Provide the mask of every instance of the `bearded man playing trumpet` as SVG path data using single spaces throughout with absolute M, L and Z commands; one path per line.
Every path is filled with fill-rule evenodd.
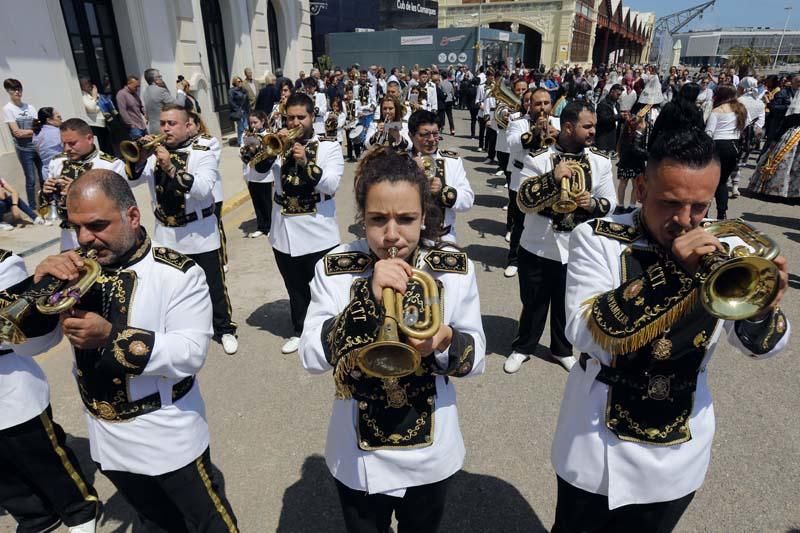
M 522 179 L 517 196 L 518 207 L 526 214 L 518 252 L 520 297 L 523 306 L 519 321 L 518 333 L 512 344 L 512 352 L 504 364 L 505 372 L 514 373 L 535 352 L 544 329 L 549 310 L 550 320 L 550 356 L 568 371 L 575 362 L 571 346 L 564 334 L 565 315 L 564 308 L 568 246 L 571 232 L 581 222 L 608 214 L 615 206 L 615 194 L 610 160 L 606 154 L 592 147 L 595 134 L 596 115 L 586 102 L 577 101 L 566 105 L 561 115 L 561 131 L 555 143 L 528 154 L 522 169 Z
M 453 378 L 478 375 L 484 371 L 485 344 L 474 266 L 464 253 L 440 243 L 433 218 L 440 214 L 432 204 L 429 181 L 411 156 L 382 146 L 366 153 L 356 172 L 355 196 L 359 221 L 363 224 L 366 238 L 337 248 L 319 260 L 311 287 L 312 297 L 300 346 L 300 357 L 305 368 L 313 374 L 332 372 L 336 391 L 326 446 L 326 462 L 336 483 L 348 533 L 388 531 L 394 512 L 400 531 L 435 532 L 439 528 L 450 478 L 462 467 L 465 451 L 459 425 Z
M 788 284 L 787 263 L 772 240 L 740 221 L 704 222 L 720 177 L 720 163 L 711 138 L 698 127 L 662 131 L 651 147 L 645 173 L 635 181 L 642 208 L 631 213 L 594 220 L 575 229 L 570 240 L 566 301 L 566 336 L 582 354 L 567 381 L 552 449 L 552 460 L 558 479 L 558 499 L 553 533 L 592 531 L 672 531 L 703 481 L 709 464 L 715 424 L 713 405 L 708 385 L 708 363 L 722 336 L 742 352 L 758 360 L 777 354 L 789 341 L 789 321 L 778 307 Z

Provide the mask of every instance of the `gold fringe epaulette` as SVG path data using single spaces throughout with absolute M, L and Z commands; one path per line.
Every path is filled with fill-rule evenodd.
M 594 146 L 590 146 L 592 147 L 589 147 L 589 152 L 590 151 L 605 158 L 610 159 L 610 154 L 608 151 L 600 149 Z
M 318 136 L 318 139 L 322 142 L 338 142 L 338 140 L 336 136 Z
M 371 266 L 373 261 L 370 255 L 362 252 L 354 251 L 356 252 L 346 252 L 327 254 L 324 258 L 325 273 L 329 276 L 342 274 L 355 273 L 363 273 Z
M 208 151 L 210 148 L 209 146 L 198 143 L 200 142 L 196 142 L 191 145 L 192 150 Z
M 114 162 L 119 161 L 119 160 L 116 156 L 102 152 L 100 152 L 98 156 L 100 159 L 109 162 L 113 163 Z
M 439 154 L 444 157 L 453 158 L 457 158 L 459 157 L 457 153 L 453 151 L 445 150 L 439 150 Z

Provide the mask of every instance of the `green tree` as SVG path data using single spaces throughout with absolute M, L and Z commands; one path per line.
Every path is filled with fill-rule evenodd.
M 333 61 L 331 57 L 327 55 L 322 55 L 317 58 L 316 66 L 324 76 L 325 72 L 333 69 Z
M 757 67 L 770 64 L 770 55 L 766 49 L 751 47 L 734 47 L 729 50 L 728 57 L 727 66 L 736 68 L 740 76 L 747 75 Z

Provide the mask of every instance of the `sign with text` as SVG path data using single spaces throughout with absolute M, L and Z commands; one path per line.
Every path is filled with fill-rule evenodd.
M 438 2 L 430 0 L 380 0 L 379 7 L 380 27 L 383 29 L 405 29 L 436 28 L 438 25 Z
M 401 46 L 418 45 L 433 45 L 433 35 L 411 35 L 409 36 L 401 36 L 400 42 Z

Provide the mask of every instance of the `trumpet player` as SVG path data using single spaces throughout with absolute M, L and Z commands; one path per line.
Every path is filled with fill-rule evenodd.
M 464 212 L 470 209 L 474 203 L 474 193 L 467 178 L 462 159 L 453 151 L 439 150 L 440 133 L 435 114 L 429 111 L 416 111 L 411 116 L 409 123 L 409 131 L 413 145 L 411 151 L 420 167 L 424 171 L 430 182 L 430 190 L 438 215 L 435 221 L 430 219 L 429 224 L 435 225 L 442 241 L 456 243 L 456 232 L 455 228 L 456 212 Z
M 272 190 L 275 172 L 273 168 L 276 161 L 266 159 L 259 162 L 254 162 L 254 158 L 262 148 L 262 140 L 268 132 L 267 128 L 268 116 L 262 111 L 255 111 L 250 113 L 248 118 L 249 128 L 244 137 L 244 143 L 240 151 L 240 155 L 243 165 L 243 175 L 248 187 L 256 216 L 257 227 L 255 231 L 248 234 L 247 238 L 258 238 L 270 234 L 272 210 Z
M 525 91 L 522 96 L 522 116 L 515 120 L 509 122 L 506 137 L 509 155 L 506 170 L 511 173 L 508 179 L 509 201 L 508 207 L 506 240 L 510 244 L 504 276 L 513 278 L 518 272 L 518 250 L 525 217 L 516 202 L 517 194 L 524 169 L 532 164 L 531 154 L 535 153 L 542 148 L 543 140 L 547 138 L 554 139 L 558 134 L 558 117 L 551 117 L 552 101 L 549 93 L 545 88 Z
M 408 134 L 407 123 L 402 122 L 402 118 L 405 114 L 405 107 L 400 99 L 395 97 L 387 96 L 381 100 L 381 119 L 371 123 L 366 135 L 366 148 L 368 149 L 374 146 L 390 146 L 402 151 L 408 150 L 411 144 Z
M 65 200 L 71 183 L 85 172 L 91 169 L 107 169 L 123 175 L 125 171 L 125 165 L 123 161 L 113 156 L 100 151 L 95 144 L 94 136 L 90 127 L 86 122 L 78 118 L 73 118 L 63 121 L 59 128 L 64 151 L 49 162 L 48 169 L 48 178 L 43 185 L 42 190 L 44 196 L 54 198 L 60 219 L 61 235 L 59 248 L 63 251 L 78 248 L 78 241 L 74 229 L 69 226 Z
M 190 114 L 181 106 L 168 105 L 162 108 L 160 120 L 164 143 L 156 145 L 152 154 L 143 154 L 138 164 L 127 162 L 126 170 L 130 180 L 144 179 L 148 184 L 156 220 L 154 238 L 161 244 L 188 256 L 206 272 L 213 307 L 214 341 L 219 342 L 226 353 L 233 354 L 238 350 L 237 327 L 231 316 L 231 305 L 227 292 L 220 235 L 215 210 L 214 186 L 219 178 L 217 158 L 208 146 L 194 141 L 192 134 Z M 151 135 L 139 140 L 145 143 L 152 141 Z
M 236 518 L 224 494 L 219 490 L 211 464 L 208 427 L 203 399 L 195 375 L 203 368 L 212 331 L 212 312 L 206 275 L 192 259 L 151 239 L 141 225 L 140 212 L 126 179 L 112 171 L 93 169 L 83 174 L 71 186 L 67 198 L 69 222 L 75 226 L 81 249 L 94 252 L 99 274 L 78 303 L 58 314 L 42 314 L 35 305 L 21 325 L 27 335 L 33 329 L 57 333 L 56 343 L 65 337 L 74 351 L 74 373 L 85 412 L 92 460 L 135 510 L 147 531 L 190 531 L 237 532 Z M 74 251 L 45 258 L 25 284 L 38 293 L 53 279 L 76 282 L 88 266 L 87 259 Z M 18 295 L 25 296 L 25 285 L 17 285 Z
M 297 350 L 311 296 L 309 286 L 314 276 L 314 266 L 326 253 L 339 244 L 340 240 L 336 216 L 335 196 L 344 170 L 342 151 L 335 139 L 316 136 L 313 129 L 314 105 L 308 95 L 297 93 L 288 98 L 286 106 L 288 128 L 277 132 L 288 148 L 277 157 L 274 202 L 272 208 L 272 220 L 269 240 L 280 272 L 289 295 L 293 333 L 282 348 L 282 353 L 287 354 Z M 292 139 L 292 131 L 300 131 Z
M 450 479 L 462 466 L 466 451 L 459 426 L 454 379 L 478 375 L 484 371 L 485 342 L 474 266 L 464 253 L 438 242 L 438 234 L 427 215 L 433 208 L 428 179 L 409 155 L 384 146 L 366 153 L 357 168 L 355 197 L 358 221 L 363 225 L 366 238 L 339 247 L 319 260 L 311 287 L 312 296 L 299 351 L 303 366 L 312 374 L 332 372 L 336 390 L 328 432 L 325 459 L 336 485 L 348 533 L 388 531 L 394 513 L 400 531 L 436 532 L 442 517 Z M 412 349 L 417 356 L 417 369 L 402 377 L 373 377 L 363 369 L 362 351 L 383 349 L 375 343 L 381 329 L 397 317 L 397 311 L 386 299 L 411 292 L 410 278 L 420 275 L 411 270 L 421 271 L 444 296 L 443 314 L 424 339 L 398 337 L 407 347 L 398 353 L 403 360 Z M 401 301 L 404 313 L 417 304 Z
M 18 523 L 18 531 L 53 531 L 63 523 L 70 533 L 94 533 L 96 529 L 96 518 L 99 508 L 97 495 L 91 483 L 83 472 L 71 448 L 67 445 L 65 432 L 53 419 L 47 377 L 33 358 L 55 346 L 60 340 L 57 330 L 30 332 L 26 341 L 13 345 L 0 340 L 0 504 Z M 0 249 L 0 309 L 10 305 L 17 284 L 24 284 L 28 277 L 23 259 L 9 251 Z
M 318 87 L 317 78 L 312 77 L 308 77 L 303 80 L 303 85 L 305 89 L 305 93 L 311 98 L 314 105 L 314 131 L 316 135 L 322 136 L 326 135 L 325 124 L 325 120 L 328 110 L 328 104 L 326 95 L 322 92 L 318 92 Z
M 290 80 L 286 79 L 280 83 L 279 90 L 279 101 L 275 103 L 269 116 L 269 120 L 268 129 L 272 131 L 278 131 L 286 127 L 286 119 L 285 115 L 286 111 L 286 102 L 291 95 L 294 94 L 294 89 Z
M 696 297 L 702 289 L 705 255 L 722 250 L 725 243 L 732 249 L 748 242 L 733 236 L 719 239 L 701 227 L 720 179 L 720 163 L 711 138 L 699 127 L 665 130 L 653 142 L 644 175 L 635 179 L 642 207 L 631 213 L 599 218 L 574 230 L 570 242 L 566 300 L 566 336 L 583 355 L 568 377 L 552 448 L 552 459 L 559 491 L 553 533 L 588 531 L 672 531 L 703 482 L 710 460 L 715 423 L 714 410 L 708 383 L 709 361 L 722 337 L 740 351 L 758 360 L 775 355 L 789 343 L 790 323 L 778 307 L 788 283 L 787 260 L 779 255 L 774 260 L 777 276 L 759 279 L 759 284 L 774 284 L 775 294 L 754 317 L 740 320 L 722 320 L 711 315 Z
M 335 138 L 341 147 L 344 143 L 344 130 L 347 120 L 347 114 L 344 110 L 342 100 L 339 96 L 335 96 L 331 101 L 330 109 L 327 114 L 325 122 L 326 126 L 326 136 Z
M 524 167 L 517 197 L 518 207 L 526 214 L 518 252 L 520 296 L 522 304 L 518 333 L 512 344 L 512 352 L 504 364 L 504 370 L 508 373 L 517 372 L 522 364 L 534 353 L 544 330 L 549 310 L 550 320 L 550 356 L 568 371 L 575 363 L 571 346 L 564 333 L 565 321 L 564 300 L 569 239 L 572 231 L 580 222 L 607 215 L 616 206 L 610 158 L 592 146 L 596 122 L 595 114 L 586 102 L 576 101 L 567 104 L 561 114 L 561 130 L 556 143 L 528 155 L 529 161 Z M 568 211 L 563 210 L 554 204 L 562 199 L 572 206 Z

